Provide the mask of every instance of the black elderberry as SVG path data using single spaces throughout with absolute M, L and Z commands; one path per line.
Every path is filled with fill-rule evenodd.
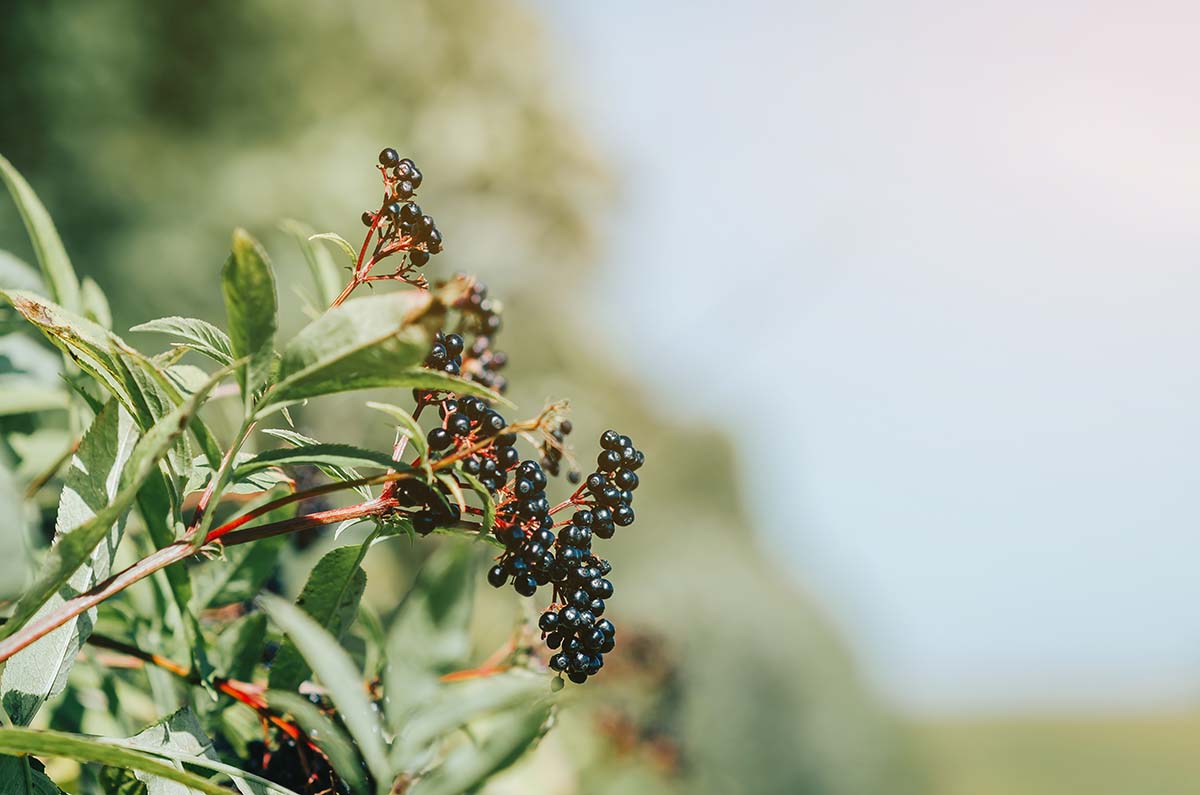
M 527 574 L 514 578 L 513 584 L 514 588 L 518 594 L 528 597 L 532 596 L 536 593 L 537 585 L 535 578 Z
M 598 469 L 602 472 L 611 472 L 618 468 L 622 461 L 621 453 L 613 450 L 604 450 L 597 456 L 597 463 Z
M 584 672 L 573 671 L 567 675 L 569 680 L 577 684 L 583 684 L 588 679 L 588 675 L 585 670 Z
M 375 217 L 374 213 L 365 210 L 362 214 L 361 219 L 364 226 L 370 227 L 374 223 Z
M 385 167 L 394 167 L 401 161 L 398 152 L 394 149 L 389 147 L 382 150 L 379 155 L 379 164 Z
M 411 266 L 419 268 L 427 264 L 431 255 L 424 251 L 414 249 L 414 250 L 409 251 L 409 259 Z
M 634 471 L 627 469 L 620 469 L 615 476 L 615 482 L 618 487 L 624 490 L 632 491 L 636 489 L 639 484 L 639 479 Z
M 461 437 L 468 435 L 471 430 L 471 422 L 469 418 L 462 414 L 457 413 L 451 415 L 447 421 L 447 429 L 452 435 Z
M 415 532 L 421 535 L 427 535 L 435 529 L 437 523 L 434 515 L 429 511 L 422 511 L 412 515 L 411 519 L 413 528 Z
M 487 578 L 489 584 L 496 588 L 503 587 L 507 581 L 507 575 L 502 565 L 495 565 L 488 571 Z
M 606 450 L 618 450 L 621 448 L 620 441 L 621 437 L 616 431 L 611 429 L 605 431 L 600 438 L 601 447 Z
M 445 346 L 449 355 L 453 358 L 459 357 L 463 352 L 465 343 L 461 335 L 455 334 L 448 334 L 445 339 Z
M 558 613 L 553 611 L 548 611 L 543 613 L 539 620 L 539 628 L 545 632 L 551 632 L 557 627 L 559 619 Z
M 606 634 L 606 636 L 611 637 L 615 636 L 615 628 L 611 621 L 604 619 L 597 622 L 596 627 Z
M 549 664 L 552 669 L 559 672 L 565 671 L 569 665 L 569 660 L 566 654 L 562 653 L 558 653 L 551 657 Z
M 617 526 L 625 527 L 633 523 L 635 517 L 633 508 L 627 504 L 623 503 L 616 507 L 613 514 L 613 523 Z
M 415 189 L 420 187 L 423 177 L 422 173 L 409 160 L 410 166 L 410 173 L 408 177 L 414 188 Z
M 396 196 L 402 200 L 407 200 L 411 198 L 415 189 L 410 180 L 402 180 L 395 186 Z
M 597 472 L 589 475 L 586 482 L 587 489 L 593 493 L 601 490 L 607 482 L 604 475 Z
M 428 447 L 432 450 L 437 451 L 442 450 L 450 446 L 453 442 L 453 437 L 451 433 L 443 428 L 435 428 L 430 430 L 427 436 Z

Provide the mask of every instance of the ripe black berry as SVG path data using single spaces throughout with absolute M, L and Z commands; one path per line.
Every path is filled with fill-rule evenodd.
M 498 588 L 503 587 L 507 580 L 507 575 L 502 565 L 495 565 L 488 571 L 487 580 L 492 586 Z
M 399 154 L 395 149 L 389 148 L 384 148 L 379 155 L 379 164 L 385 167 L 395 167 L 400 161 Z

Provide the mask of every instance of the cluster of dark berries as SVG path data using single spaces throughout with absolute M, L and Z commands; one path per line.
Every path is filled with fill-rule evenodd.
M 350 789 L 334 772 L 325 757 L 318 753 L 304 753 L 293 739 L 281 736 L 278 748 L 272 751 L 263 741 L 252 741 L 246 745 L 247 758 L 243 766 L 246 771 L 299 793 L 335 793 L 339 795 L 348 795 Z
M 610 621 L 601 618 L 606 608 L 606 600 L 613 595 L 613 585 L 607 578 L 612 565 L 592 554 L 591 543 L 594 537 L 607 537 L 611 535 L 610 520 L 598 519 L 599 510 L 585 509 L 576 511 L 570 523 L 559 531 L 556 544 L 556 566 L 552 573 L 555 584 L 556 603 L 562 606 L 557 610 L 553 604 L 540 618 L 539 627 L 550 650 L 562 649 L 550 659 L 550 666 L 554 670 L 567 673 L 572 682 L 581 683 L 600 670 L 603 664 L 603 654 L 613 649 L 615 629 Z
M 505 418 L 484 400 L 469 395 L 458 399 L 448 398 L 440 402 L 439 409 L 442 419 L 442 426 L 430 430 L 426 438 L 432 456 L 452 447 L 457 448 L 495 437 L 492 444 L 464 458 L 461 463 L 462 471 L 476 478 L 493 494 L 506 485 L 508 472 L 518 463 L 519 455 L 515 447 L 516 435 L 500 432 L 508 426 Z
M 415 479 L 398 481 L 393 493 L 398 505 L 411 508 L 416 507 L 421 509 L 408 515 L 414 531 L 421 535 L 427 535 L 437 528 L 451 526 L 458 523 L 461 518 L 461 509 L 455 499 L 421 481 Z
M 411 267 L 421 267 L 427 263 L 430 256 L 442 250 L 442 236 L 431 216 L 425 213 L 412 199 L 422 180 L 422 175 L 411 159 L 401 158 L 395 149 L 387 148 L 380 152 L 379 161 L 385 184 L 385 193 L 382 208 L 377 212 L 364 211 L 362 219 L 365 226 L 376 225 L 380 231 L 381 242 L 395 241 L 398 248 L 408 251 Z
M 488 581 L 495 587 L 501 587 L 511 578 L 514 590 L 522 596 L 534 596 L 538 587 L 551 581 L 556 560 L 552 550 L 555 539 L 549 501 L 544 490 L 548 484 L 546 475 L 537 462 L 528 459 L 515 466 L 515 479 L 510 489 L 512 497 L 501 504 L 498 508 L 494 533 L 507 549 L 498 562 L 488 573 Z
M 431 369 L 444 371 L 452 375 L 459 375 L 462 369 L 463 355 L 465 344 L 463 337 L 458 334 L 446 334 L 439 331 L 424 364 Z
M 633 494 L 639 484 L 639 478 L 636 472 L 644 462 L 644 454 L 635 448 L 629 437 L 621 435 L 613 430 L 606 430 L 600 440 L 602 449 L 597 459 L 597 470 L 587 477 L 585 488 L 595 502 L 596 507 L 594 511 L 596 520 L 595 533 L 599 538 L 611 538 L 616 526 L 623 527 L 633 523 L 635 516 L 632 506 Z

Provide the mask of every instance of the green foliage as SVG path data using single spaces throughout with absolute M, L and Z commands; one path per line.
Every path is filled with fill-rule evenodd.
M 54 385 L 53 399 L 6 403 L 0 383 L 0 414 L 53 410 L 87 426 L 69 456 L 62 455 L 63 433 L 3 433 L 4 448 L 20 452 L 22 466 L 40 462 L 42 485 L 58 489 L 54 536 L 0 630 L 0 693 L 7 720 L 0 732 L 0 776 L 6 793 L 53 795 L 59 790 L 34 755 L 81 762 L 80 781 L 89 795 L 188 795 L 229 792 L 290 794 L 293 790 L 269 780 L 289 773 L 261 767 L 269 755 L 255 751 L 263 720 L 277 729 L 275 754 L 291 742 L 307 793 L 335 789 L 384 795 L 400 783 L 434 793 L 471 792 L 530 748 L 549 723 L 549 680 L 528 661 L 479 681 L 443 682 L 442 676 L 470 664 L 469 626 L 482 548 L 466 540 L 445 541 L 428 562 L 388 627 L 363 607 L 365 560 L 376 542 L 414 526 L 397 494 L 404 481 L 483 517 L 483 532 L 448 523 L 439 533 L 486 537 L 497 512 L 492 494 L 451 459 L 433 460 L 417 417 L 392 403 L 369 404 L 386 415 L 404 444 L 390 452 L 339 442 L 323 442 L 290 428 L 259 428 L 262 419 L 288 405 L 364 388 L 434 389 L 499 398 L 474 381 L 428 370 L 421 366 L 456 294 L 412 290 L 352 300 L 314 317 L 275 353 L 278 310 L 274 275 L 262 247 L 240 230 L 220 279 L 230 330 L 191 317 L 169 316 L 133 327 L 169 336 L 167 351 L 145 355 L 112 332 L 108 302 L 96 282 L 76 279 L 48 217 L 29 187 L 4 160 L 5 178 L 26 215 L 43 270 L 40 276 L 13 258 L 0 258 L 11 278 L 1 296 L 64 357 L 71 391 Z M 315 563 L 294 603 L 262 591 L 273 586 L 292 533 L 344 519 L 375 524 L 368 538 L 329 550 Z M 379 497 L 362 481 L 354 485 L 363 502 L 314 517 L 296 514 L 296 504 L 329 492 L 348 492 L 363 472 L 376 473 Z M 12 350 L 26 344 L 28 372 L 57 377 L 61 364 L 46 347 L 12 334 L 0 340 Z M 325 253 L 309 250 L 322 303 L 331 289 Z M 91 647 L 130 658 L 142 667 L 108 669 Z M 81 705 L 50 710 L 49 729 L 28 729 L 45 703 Z M 308 248 L 322 241 L 348 247 L 337 235 L 312 235 L 292 226 Z M 0 489 L 15 494 L 16 480 L 0 454 Z M 223 443 L 201 414 L 234 433 Z M 325 693 L 332 707 L 318 707 L 302 693 Z M 314 488 L 306 471 L 322 472 L 330 482 Z M 82 735 L 83 727 L 101 727 L 102 737 Z M 236 412 L 222 397 L 240 392 Z M 214 370 L 180 361 L 191 354 Z M 61 304 L 37 294 L 46 285 Z M 134 731 L 149 709 L 149 728 Z

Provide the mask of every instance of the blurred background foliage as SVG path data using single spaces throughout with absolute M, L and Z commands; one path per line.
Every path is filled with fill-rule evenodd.
M 613 543 L 619 621 L 626 628 L 623 653 L 533 757 L 490 786 L 496 791 L 567 792 L 902 793 L 919 789 L 919 770 L 906 735 L 863 687 L 841 643 L 819 611 L 757 542 L 737 489 L 735 447 L 711 429 L 671 423 L 669 406 L 656 405 L 612 366 L 622 353 L 607 346 L 604 330 L 581 322 L 596 252 L 619 241 L 599 239 L 600 222 L 623 184 L 620 164 L 607 162 L 552 95 L 535 18 L 510 2 L 298 3 L 115 2 L 7 3 L 0 35 L 0 150 L 25 174 L 51 210 L 78 269 L 109 292 L 118 334 L 145 318 L 168 314 L 220 318 L 217 274 L 234 226 L 245 226 L 267 243 L 280 273 L 280 299 L 295 328 L 301 318 L 295 287 L 308 284 L 300 252 L 278 226 L 287 217 L 360 240 L 359 213 L 378 202 L 374 155 L 387 144 L 414 158 L 427 176 L 420 197 L 447 236 L 447 250 L 428 269 L 434 279 L 459 269 L 478 274 L 505 303 L 507 324 L 500 342 L 513 356 L 511 397 L 529 414 L 548 398 L 573 397 L 578 440 L 594 439 L 604 427 L 616 426 L 650 454 L 638 529 Z M 385 447 L 391 442 L 384 419 L 368 417 L 356 398 L 298 411 L 298 424 L 322 438 Z M 369 558 L 368 598 L 386 606 L 402 594 L 424 549 L 393 543 Z M 7 203 L 0 207 L 0 240 L 20 256 L 30 257 L 17 217 Z M 481 659 L 504 636 L 505 621 L 487 620 L 478 636 Z M 484 615 L 501 616 L 503 595 L 488 592 Z
M 572 397 L 580 447 L 612 424 L 650 453 L 636 530 L 611 544 L 620 598 L 613 603 L 624 632 L 621 650 L 535 755 L 490 785 L 490 792 L 893 793 L 1190 792 L 1199 776 L 1190 742 L 1197 729 L 1194 715 L 1140 720 L 943 720 L 901 725 L 865 688 L 835 631 L 755 534 L 738 489 L 736 447 L 711 428 L 679 425 L 624 372 L 603 327 L 587 322 L 588 290 L 606 276 L 593 268 L 599 254 L 630 242 L 602 237 L 609 208 L 636 185 L 564 111 L 564 98 L 555 96 L 537 19 L 518 3 L 463 0 L 390 3 L 180 2 L 39 2 L 12 0 L 0 18 L 0 150 L 25 174 L 51 210 L 80 273 L 96 280 L 110 295 L 117 333 L 150 316 L 181 314 L 220 319 L 217 277 L 234 226 L 243 225 L 266 241 L 281 275 L 280 297 L 295 329 L 308 276 L 298 249 L 278 224 L 287 217 L 358 240 L 358 215 L 378 199 L 374 154 L 388 144 L 415 158 L 427 177 L 420 196 L 447 236 L 447 249 L 428 270 L 435 279 L 460 269 L 479 275 L 507 305 L 502 346 L 512 354 L 513 397 L 528 415 L 549 398 Z M 387 424 L 348 398 L 296 413 L 300 424 L 322 438 L 386 448 Z M 380 546 L 369 558 L 368 598 L 386 608 L 403 593 L 432 542 Z M 476 646 L 480 660 L 505 636 L 517 603 L 485 589 Z M 0 247 L 31 259 L 20 221 L 8 201 L 0 201 Z M 17 501 L 18 485 L 2 480 L 0 503 Z M 320 545 L 298 554 L 297 571 L 316 560 Z

